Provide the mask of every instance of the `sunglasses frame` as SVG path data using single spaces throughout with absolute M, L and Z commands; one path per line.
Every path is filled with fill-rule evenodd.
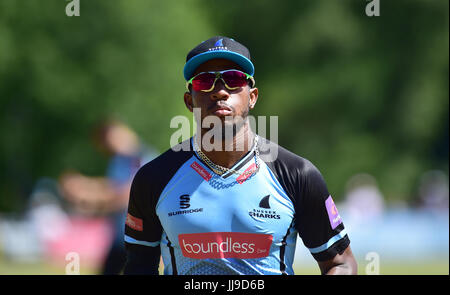
M 215 79 L 210 89 L 205 90 L 201 90 L 199 91 L 206 92 L 210 92 L 215 88 L 215 84 L 219 78 L 220 79 L 221 79 L 223 83 L 228 90 L 235 90 L 241 87 L 242 86 L 236 87 L 229 87 L 225 81 L 222 76 L 223 73 L 231 71 L 236 71 L 242 73 L 246 76 L 246 79 L 251 81 L 252 83 L 252 87 L 256 86 L 255 85 L 255 79 L 250 75 L 246 73 L 239 70 L 233 69 L 228 69 L 230 70 L 216 71 L 210 71 L 202 72 L 194 76 L 188 81 L 186 83 L 186 88 L 189 92 L 190 91 L 189 86 L 196 77 L 202 74 L 208 73 L 215 74 Z

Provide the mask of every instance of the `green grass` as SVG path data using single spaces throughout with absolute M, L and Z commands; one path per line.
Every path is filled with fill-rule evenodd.
M 446 260 L 430 261 L 417 263 L 409 262 L 389 262 L 380 264 L 380 274 L 385 275 L 449 275 L 449 263 L 447 258 Z M 65 275 L 65 267 L 42 263 L 14 263 L 0 257 L 0 275 Z M 309 266 L 304 268 L 299 267 L 294 270 L 297 275 L 320 275 L 319 267 Z M 80 274 L 85 275 L 90 275 L 98 273 L 93 269 L 80 267 Z M 365 275 L 365 270 L 367 262 L 363 261 L 358 263 L 358 274 Z
M 444 260 L 429 261 L 419 262 L 392 262 L 380 263 L 379 269 L 380 275 L 449 275 L 449 263 L 448 258 Z M 317 275 L 321 273 L 318 267 L 310 266 L 303 268 L 299 267 L 294 270 L 297 275 Z M 358 275 L 366 275 L 366 271 L 367 261 L 358 262 Z
M 65 275 L 65 266 L 63 265 L 59 266 L 46 263 L 19 263 L 6 260 L 0 257 L 0 275 Z M 80 266 L 80 275 L 87 275 L 96 274 L 96 270 L 88 268 L 84 268 Z

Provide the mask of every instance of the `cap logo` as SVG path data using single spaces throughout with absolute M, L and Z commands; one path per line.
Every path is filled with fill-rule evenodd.
M 219 39 L 219 40 L 215 42 L 214 47 L 208 49 L 208 51 L 224 50 L 228 50 L 228 48 L 227 47 L 223 45 L 223 38 Z

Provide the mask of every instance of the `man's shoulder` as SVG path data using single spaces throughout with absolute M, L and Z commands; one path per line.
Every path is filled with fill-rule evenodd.
M 304 199 L 314 199 L 316 195 L 324 196 L 328 196 L 329 194 L 323 177 L 317 167 L 307 159 L 294 153 L 283 147 L 275 143 L 265 140 L 264 139 L 265 148 L 263 144 L 261 147 L 265 156 L 261 157 L 286 191 L 295 204 Z
M 171 176 L 178 170 L 181 165 L 189 159 L 193 155 L 191 149 L 186 148 L 186 142 L 190 148 L 189 143 L 190 139 L 188 139 L 167 150 L 147 163 L 142 166 L 137 172 L 136 177 L 151 177 L 153 178 L 158 177 L 158 178 Z
M 293 172 L 297 172 L 302 174 L 312 170 L 317 170 L 317 168 L 307 159 L 291 151 L 276 143 L 265 138 L 261 138 L 260 151 L 260 156 L 263 161 L 271 168 L 277 170 L 284 170 L 291 173 Z

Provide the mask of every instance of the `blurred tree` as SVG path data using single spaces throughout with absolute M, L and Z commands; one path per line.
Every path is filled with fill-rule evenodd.
M 316 164 L 323 173 L 331 191 L 339 199 L 343 197 L 346 181 L 353 175 L 361 172 L 372 173 L 377 179 L 389 201 L 411 197 L 421 173 L 429 169 L 442 169 L 448 172 L 448 1 L 442 0 L 435 1 L 415 0 L 381 1 L 381 17 L 368 17 L 365 13 L 366 1 L 353 0 L 337 1 L 318 0 L 298 1 L 294 0 L 274 2 L 269 0 L 247 1 L 227 1 L 226 7 L 221 1 L 203 1 L 214 4 L 210 20 L 224 32 L 250 47 L 256 70 L 255 77 L 261 94 L 254 115 L 279 115 L 279 143 Z
M 106 117 L 115 117 L 129 124 L 148 143 L 153 144 L 162 151 L 169 147 L 171 117 L 178 115 L 191 116 L 183 104 L 184 81 L 182 74 L 186 53 L 201 41 L 215 35 L 228 35 L 248 46 L 256 67 L 256 78 L 261 97 L 253 115 L 279 115 L 279 144 L 309 159 L 321 170 L 337 200 L 343 196 L 346 180 L 356 173 L 364 172 L 373 174 L 379 182 L 382 192 L 391 200 L 408 198 L 414 190 L 421 173 L 429 169 L 448 169 L 448 1 L 405 0 L 381 1 L 381 17 L 366 17 L 365 10 L 366 1 L 358 0 L 328 1 L 324 0 L 244 1 L 210 1 L 80 0 L 80 16 L 69 17 L 64 13 L 68 1 L 2 0 L 0 4 L 0 191 L 0 211 L 16 209 L 21 206 L 35 181 L 42 176 L 56 177 L 64 168 L 75 168 L 85 173 L 100 174 L 107 160 L 96 152 L 90 139 L 93 126 Z
M 20 208 L 36 180 L 42 176 L 56 177 L 63 169 L 74 168 L 92 174 L 102 173 L 107 160 L 95 150 L 90 139 L 92 130 L 96 123 L 107 117 L 116 117 L 129 124 L 147 143 L 152 144 L 161 150 L 169 147 L 169 136 L 172 131 L 169 127 L 171 117 L 181 114 L 189 115 L 183 104 L 184 83 L 182 72 L 187 51 L 201 40 L 207 39 L 213 32 L 203 16 L 206 12 L 197 2 L 120 0 L 112 1 L 94 0 L 80 1 L 80 16 L 67 17 L 65 10 L 68 1 L 52 0 L 43 2 L 38 0 L 1 0 L 0 5 L 0 132 L 1 139 L 0 156 L 0 211 Z

